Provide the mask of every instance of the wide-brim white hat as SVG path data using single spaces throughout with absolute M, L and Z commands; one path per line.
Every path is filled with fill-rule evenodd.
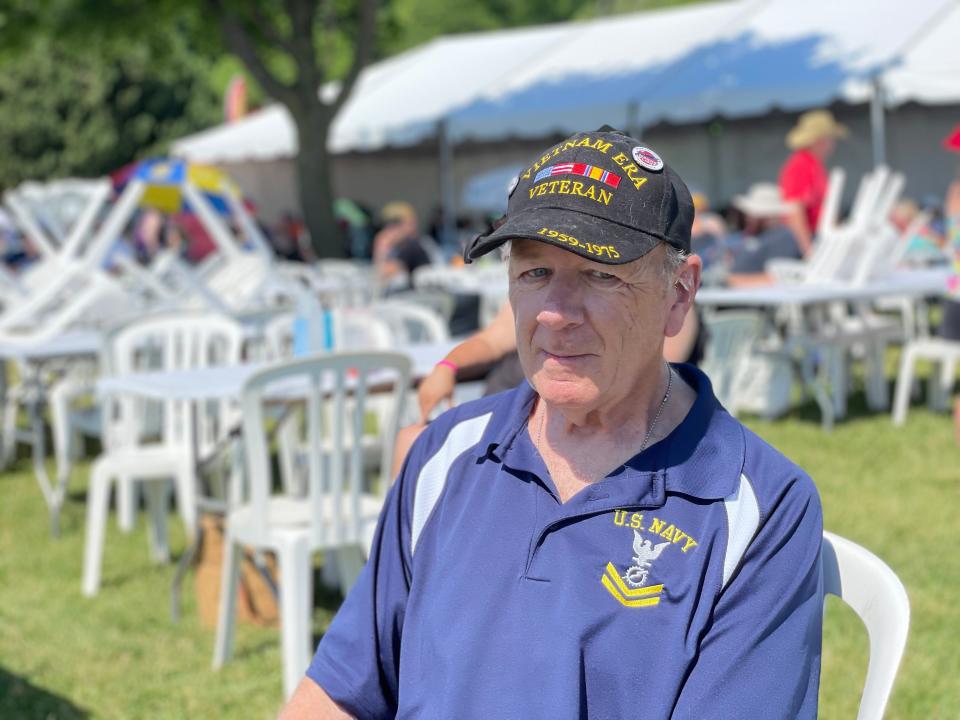
M 756 183 L 750 187 L 747 193 L 735 196 L 732 201 L 734 207 L 750 216 L 759 218 L 780 217 L 788 212 L 790 205 L 782 199 L 779 187 L 772 183 Z

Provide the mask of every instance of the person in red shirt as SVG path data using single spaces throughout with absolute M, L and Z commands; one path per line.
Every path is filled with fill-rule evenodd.
M 836 121 L 831 113 L 825 110 L 814 110 L 801 115 L 796 125 L 787 135 L 786 144 L 794 151 L 780 169 L 779 186 L 783 200 L 793 203 L 793 207 L 784 220 L 793 232 L 804 255 L 808 255 L 811 249 L 822 205 L 827 191 L 828 175 L 825 162 L 833 152 L 836 140 L 847 136 L 848 128 Z

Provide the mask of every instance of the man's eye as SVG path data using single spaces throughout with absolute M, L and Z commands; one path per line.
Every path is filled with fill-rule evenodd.
M 589 271 L 592 278 L 602 281 L 609 281 L 616 280 L 617 276 L 612 274 L 600 271 Z
M 534 279 L 537 278 L 543 278 L 547 276 L 550 272 L 545 268 L 533 268 L 524 272 L 520 274 L 523 277 Z

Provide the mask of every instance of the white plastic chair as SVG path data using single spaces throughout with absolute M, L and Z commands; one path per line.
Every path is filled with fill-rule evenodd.
M 707 342 L 700 366 L 711 380 L 716 396 L 732 415 L 744 411 L 772 418 L 783 414 L 789 407 L 793 376 L 793 370 L 790 358 L 785 351 L 763 340 L 764 320 L 761 313 L 753 311 L 723 311 L 706 313 L 703 319 Z
M 238 472 L 232 479 L 225 528 L 225 551 L 213 667 L 220 669 L 232 653 L 241 546 L 277 552 L 280 578 L 279 585 L 284 688 L 286 696 L 291 695 L 308 664 L 311 652 L 312 556 L 316 551 L 358 546 L 368 552 L 385 493 L 390 483 L 390 466 L 401 410 L 410 383 L 411 361 L 402 354 L 373 352 L 330 354 L 289 361 L 264 369 L 248 380 L 242 395 L 245 487 Z M 265 429 L 270 399 L 292 399 L 305 397 L 305 408 L 300 417 L 305 443 L 306 495 L 273 494 L 269 442 Z M 364 432 L 370 377 L 387 370 L 391 412 L 387 425 L 380 428 L 381 460 L 379 478 L 375 491 L 365 489 L 361 444 L 348 441 Z M 338 558 L 341 586 L 346 593 L 359 571 L 359 562 L 348 569 L 342 555 Z
M 193 408 L 183 401 L 171 400 L 155 402 L 119 395 L 105 398 L 103 403 L 104 451 L 93 463 L 87 502 L 87 520 L 82 592 L 90 597 L 99 590 L 104 540 L 111 484 L 115 478 L 118 486 L 118 509 L 122 526 L 131 526 L 135 484 L 142 484 L 146 490 L 151 522 L 150 542 L 155 558 L 164 561 L 169 559 L 166 535 L 168 480 L 174 478 L 179 511 L 190 532 L 196 525 L 195 455 L 214 445 L 229 426 L 226 400 Z M 179 313 L 149 318 L 132 324 L 118 331 L 109 339 L 103 361 L 105 374 L 125 374 L 148 370 L 179 370 L 237 363 L 240 359 L 243 339 L 243 329 L 230 319 L 220 316 Z
M 931 373 L 928 388 L 928 402 L 934 410 L 945 410 L 954 385 L 956 367 L 960 360 L 960 341 L 952 340 L 940 337 L 929 337 L 914 340 L 904 345 L 895 390 L 892 417 L 894 425 L 902 426 L 905 422 L 915 375 L 915 367 L 918 360 L 926 359 L 940 366 Z
M 419 343 L 439 343 L 449 340 L 449 328 L 442 318 L 432 309 L 406 302 L 390 299 L 371 306 L 371 312 L 388 322 L 396 344 L 403 346 Z
M 910 614 L 909 598 L 903 585 L 895 573 L 879 558 L 864 548 L 844 538 L 825 530 L 821 550 L 824 593 L 836 595 L 854 610 L 867 628 L 870 644 L 870 651 L 866 677 L 857 718 L 861 720 L 881 720 L 885 710 L 905 648 L 909 628 Z

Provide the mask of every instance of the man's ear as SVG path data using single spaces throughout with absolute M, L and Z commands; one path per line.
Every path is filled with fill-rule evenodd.
M 666 337 L 674 337 L 680 332 L 686 315 L 692 308 L 700 282 L 702 266 L 702 259 L 694 254 L 687 257 L 675 274 L 675 282 L 668 292 L 671 302 L 666 319 L 665 332 Z

